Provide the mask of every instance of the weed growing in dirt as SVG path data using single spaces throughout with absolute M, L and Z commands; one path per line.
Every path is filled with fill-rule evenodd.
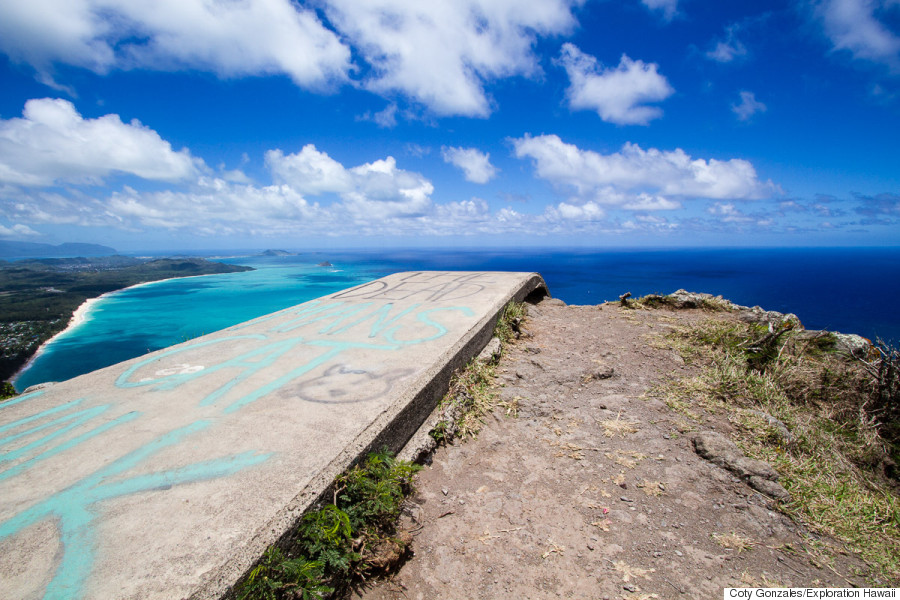
M 900 582 L 900 499 L 897 495 L 896 464 L 900 439 L 893 434 L 899 423 L 885 419 L 891 414 L 879 400 L 879 387 L 884 385 L 857 359 L 837 350 L 834 335 L 817 335 L 784 326 L 770 328 L 715 319 L 671 333 L 669 340 L 683 356 L 704 366 L 699 375 L 690 379 L 674 380 L 652 392 L 684 415 L 699 421 L 702 413 L 723 413 L 736 428 L 736 443 L 751 457 L 768 462 L 781 474 L 781 483 L 793 497 L 781 508 L 819 532 L 841 539 L 872 566 L 871 580 L 877 584 Z
M 308 600 L 326 598 L 349 580 L 387 569 L 400 558 L 410 540 L 409 535 L 397 532 L 395 526 L 404 498 L 412 492 L 412 479 L 420 466 L 395 459 L 391 453 L 384 451 L 368 455 L 364 462 L 338 477 L 335 482 L 334 503 L 306 514 L 302 519 L 288 548 L 270 547 L 258 564 L 236 588 L 235 593 L 240 600 L 274 600 L 297 599 Z
M 525 303 L 519 302 L 510 302 L 505 307 L 494 329 L 494 336 L 499 338 L 502 345 L 506 345 L 517 337 L 519 324 L 523 321 L 526 315 L 526 307 Z

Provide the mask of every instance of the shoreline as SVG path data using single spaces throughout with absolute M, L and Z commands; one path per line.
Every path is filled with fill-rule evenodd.
M 79 305 L 72 314 L 66 327 L 42 343 L 29 358 L 24 365 L 17 370 L 8 380 L 17 390 L 21 394 L 25 390 L 18 390 L 17 381 L 46 350 L 47 346 L 76 327 L 88 322 L 88 313 L 95 304 L 111 295 L 135 288 L 179 279 L 187 279 L 206 275 L 192 275 L 183 277 L 175 277 L 139 283 L 102 294 L 93 298 L 89 298 Z

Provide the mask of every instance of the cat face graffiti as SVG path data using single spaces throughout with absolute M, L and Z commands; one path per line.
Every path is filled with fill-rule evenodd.
M 361 369 L 356 369 L 344 364 L 336 364 L 329 367 L 321 376 L 281 388 L 279 393 L 286 396 L 293 396 L 310 402 L 323 403 L 355 403 L 369 401 L 386 395 L 393 387 L 394 383 L 414 373 L 415 369 L 396 369 L 383 373 L 375 373 Z

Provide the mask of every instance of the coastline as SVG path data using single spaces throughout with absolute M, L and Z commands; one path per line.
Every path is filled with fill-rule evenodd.
M 42 343 L 29 358 L 23 366 L 18 369 L 8 381 L 15 387 L 18 380 L 46 350 L 47 346 L 76 327 L 88 321 L 88 314 L 95 304 L 104 299 L 115 294 L 134 288 L 180 279 L 206 276 L 204 275 L 192 275 L 184 277 L 175 277 L 139 283 L 116 290 L 110 291 L 93 298 L 89 298 L 76 308 L 65 328 Z M 17 389 L 21 394 L 25 391 Z

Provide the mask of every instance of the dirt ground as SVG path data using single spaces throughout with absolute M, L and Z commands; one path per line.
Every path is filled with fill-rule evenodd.
M 698 310 L 626 310 L 615 305 L 567 307 L 552 299 L 530 307 L 525 325 L 531 335 L 510 346 L 497 367 L 500 401 L 506 403 L 489 416 L 478 438 L 438 449 L 417 478 L 417 492 L 409 503 L 403 525 L 414 533 L 413 556 L 391 577 L 359 589 L 352 597 L 365 600 L 450 598 L 583 599 L 722 598 L 725 586 L 846 587 L 866 584 L 856 573 L 862 565 L 853 556 L 840 554 L 830 565 L 813 551 L 815 537 L 777 510 L 775 502 L 696 454 L 682 417 L 644 392 L 667 377 L 688 375 L 691 370 L 675 351 L 649 344 L 680 320 L 702 320 L 712 315 Z M 729 424 L 724 421 L 703 426 L 728 434 Z

